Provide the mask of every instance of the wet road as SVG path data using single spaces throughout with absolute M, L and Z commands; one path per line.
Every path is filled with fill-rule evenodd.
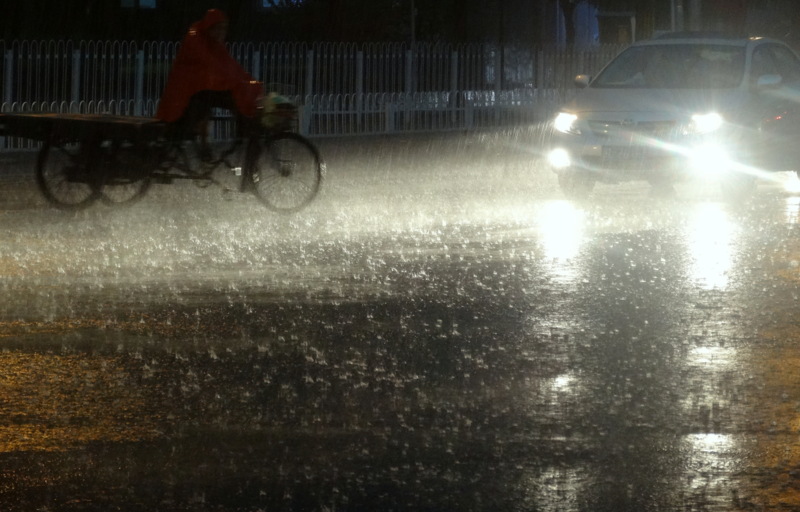
M 800 505 L 800 331 L 797 313 L 800 273 L 800 197 L 763 182 L 750 205 L 723 204 L 715 188 L 681 184 L 674 198 L 653 198 L 644 185 L 600 186 L 590 201 L 566 202 L 520 131 L 516 133 L 318 142 L 330 165 L 321 197 L 307 210 L 289 218 L 270 214 L 247 195 L 224 201 L 218 191 L 185 184 L 158 187 L 141 203 L 121 211 L 98 206 L 73 217 L 48 208 L 39 198 L 24 164 L 31 156 L 2 156 L 0 217 L 0 502 L 3 510 L 273 511 L 320 510 L 663 511 L 796 510 Z

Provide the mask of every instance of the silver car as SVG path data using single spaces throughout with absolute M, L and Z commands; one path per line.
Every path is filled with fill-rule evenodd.
M 763 38 L 731 38 L 684 34 L 670 34 L 654 39 L 635 43 L 619 54 L 595 78 L 580 74 L 575 80 L 580 89 L 574 99 L 565 105 L 553 122 L 554 134 L 547 157 L 566 196 L 577 197 L 588 194 L 596 182 L 612 183 L 630 180 L 647 180 L 658 190 L 669 189 L 678 180 L 699 175 L 714 175 L 729 198 L 742 198 L 752 189 L 757 178 L 775 171 L 798 170 L 800 162 L 800 57 L 784 42 Z

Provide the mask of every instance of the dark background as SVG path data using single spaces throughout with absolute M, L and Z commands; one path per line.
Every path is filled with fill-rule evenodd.
M 231 39 L 242 41 L 341 41 L 354 42 L 377 41 L 478 42 L 495 41 L 504 43 L 531 44 L 554 42 L 557 22 L 562 15 L 568 20 L 581 1 L 598 8 L 601 15 L 601 42 L 620 43 L 614 23 L 626 24 L 635 16 L 637 40 L 671 28 L 673 9 L 678 6 L 684 27 L 743 32 L 794 39 L 795 26 L 800 25 L 800 2 L 789 0 L 26 0 L 17 2 L 0 17 L 0 38 L 5 40 L 24 39 L 72 39 L 179 40 L 190 23 L 200 18 L 208 8 L 215 7 L 228 11 L 231 20 Z M 565 23 L 567 43 L 574 37 L 574 25 Z M 413 24 L 411 12 L 416 13 Z

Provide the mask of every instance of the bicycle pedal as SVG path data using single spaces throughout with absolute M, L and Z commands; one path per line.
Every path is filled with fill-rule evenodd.
M 203 189 L 207 188 L 213 184 L 213 180 L 209 178 L 201 177 L 203 178 L 197 178 L 193 180 L 194 183 L 197 188 Z
M 192 179 L 197 180 L 210 180 L 214 169 L 203 166 L 201 169 L 189 169 L 185 171 L 185 174 Z

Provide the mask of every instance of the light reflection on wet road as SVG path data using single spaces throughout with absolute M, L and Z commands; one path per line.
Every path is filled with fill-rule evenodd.
M 531 164 L 531 156 L 505 149 L 500 135 L 369 141 L 366 146 L 321 141 L 330 168 L 322 198 L 294 218 L 270 215 L 248 198 L 226 203 L 213 191 L 180 186 L 157 188 L 143 203 L 119 212 L 100 207 L 73 217 L 43 207 L 24 179 L 9 180 L 31 203 L 8 199 L 0 217 L 0 363 L 0 501 L 5 509 L 102 510 L 122 506 L 127 510 L 582 510 L 590 511 L 793 510 L 800 502 L 800 414 L 800 333 L 795 314 L 800 277 L 800 201 L 765 183 L 750 206 L 725 205 L 714 189 L 680 186 L 676 199 L 651 198 L 645 186 L 599 187 L 594 198 L 579 204 L 562 199 L 550 174 Z

